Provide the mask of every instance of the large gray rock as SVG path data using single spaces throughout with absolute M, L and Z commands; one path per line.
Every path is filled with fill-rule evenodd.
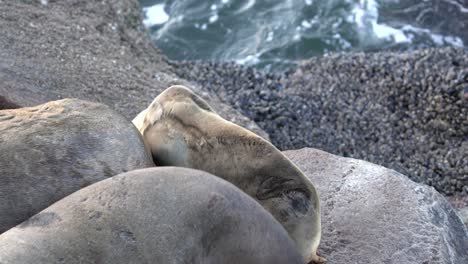
M 145 149 L 143 141 L 139 133 L 131 123 L 105 105 L 73 99 L 66 99 L 47 103 L 34 107 L 0 111 L 0 233 L 22 222 L 58 200 L 83 187 L 111 176 L 134 169 L 154 166 L 150 153 Z
M 468 207 L 464 207 L 466 208 L 461 208 L 459 211 L 460 214 L 465 225 L 466 226 L 468 227 Z
M 454 195 L 456 196 L 447 197 L 448 200 L 455 209 L 457 210 L 466 226 L 468 227 L 468 196 L 458 195 Z
M 140 8 L 137 0 L 111 0 L 91 1 L 85 0 L 49 1 L 45 6 L 38 1 L 0 1 L 0 94 L 13 103 L 23 106 L 31 106 L 50 101 L 70 97 L 105 103 L 129 119 L 133 119 L 137 114 L 150 104 L 154 97 L 171 85 L 180 84 L 191 87 L 209 101 L 220 115 L 265 137 L 268 136 L 256 124 L 229 106 L 222 103 L 215 93 L 175 76 L 165 57 L 156 49 L 142 26 Z
M 229 183 L 205 172 L 183 168 L 167 167 L 133 171 L 119 175 L 92 185 L 65 198 L 18 226 L 0 235 L 0 264 L 92 263 L 109 264 L 149 263 L 174 264 L 181 263 L 266 264 L 301 263 L 301 257 L 295 249 L 292 241 L 278 222 L 254 200 Z
M 356 263 L 388 264 L 393 263 L 403 264 L 416 263 L 468 263 L 468 233 L 459 216 L 443 196 L 430 187 L 413 182 L 403 175 L 391 170 L 365 161 L 340 157 L 318 150 L 307 148 L 283 153 L 298 165 L 317 187 L 320 195 L 322 207 L 322 241 L 318 252 L 327 258 L 329 264 Z

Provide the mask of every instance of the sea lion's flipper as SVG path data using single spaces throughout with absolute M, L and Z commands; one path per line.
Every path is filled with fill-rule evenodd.
M 313 254 L 313 255 L 309 263 L 310 264 L 322 264 L 326 262 L 327 260 L 323 257 L 320 256 L 316 254 Z

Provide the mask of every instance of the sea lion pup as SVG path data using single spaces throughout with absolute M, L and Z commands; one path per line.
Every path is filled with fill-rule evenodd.
M 318 193 L 308 178 L 287 158 L 276 148 L 272 144 L 255 134 L 222 118 L 201 98 L 184 86 L 172 86 L 159 95 L 149 106 L 133 120 L 151 150 L 156 166 L 176 166 L 193 168 L 209 172 L 234 184 L 255 199 L 281 223 L 293 239 L 306 262 L 312 261 L 318 263 L 326 261 L 316 254 L 321 234 L 320 209 Z
M 164 167 L 137 170 L 121 174 L 86 187 L 59 201 L 20 225 L 0 235 L 0 264 L 94 263 L 105 264 L 141 264 L 145 263 L 174 264 L 198 263 L 209 264 L 283 264 L 287 263 L 301 264 L 302 259 L 294 244 L 282 226 L 263 208 L 249 196 L 228 182 L 205 172 L 186 168 Z

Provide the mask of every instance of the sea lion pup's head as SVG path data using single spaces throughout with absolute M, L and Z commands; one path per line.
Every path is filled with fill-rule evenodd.
M 159 95 L 149 106 L 133 120 L 151 150 L 156 165 L 165 166 L 177 166 L 193 168 L 209 172 L 234 184 L 255 199 L 275 217 L 288 232 L 295 242 L 305 261 L 323 261 L 316 253 L 321 234 L 320 209 L 318 194 L 310 180 L 285 156 L 270 143 L 259 136 L 222 118 L 201 98 L 184 86 L 172 86 Z

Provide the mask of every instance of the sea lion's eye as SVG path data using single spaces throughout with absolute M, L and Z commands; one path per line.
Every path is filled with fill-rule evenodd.
M 299 212 L 305 214 L 308 212 L 310 205 L 310 201 L 302 190 L 294 190 L 289 192 L 285 195 L 289 198 L 291 205 L 291 207 L 295 210 L 293 211 Z

